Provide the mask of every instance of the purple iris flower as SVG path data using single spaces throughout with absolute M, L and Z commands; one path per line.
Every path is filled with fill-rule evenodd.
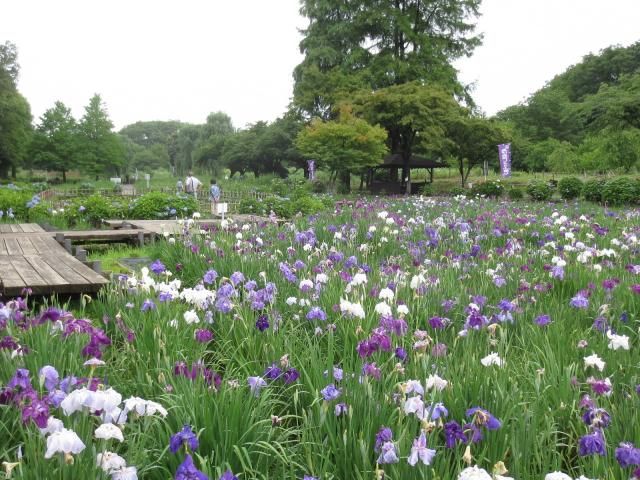
M 262 332 L 269 328 L 270 325 L 268 319 L 267 315 L 260 315 L 257 320 L 255 324 L 256 328 L 261 332 Z
M 180 464 L 176 472 L 175 480 L 209 480 L 208 476 L 196 468 L 191 455 L 187 454 L 185 459 L 182 464 Z
M 267 384 L 263 378 L 259 377 L 250 377 L 248 378 L 248 382 L 250 389 L 251 393 L 255 395 L 254 396 L 258 397 L 261 389 L 267 385 Z
M 474 417 L 474 423 L 481 426 L 485 426 L 489 430 L 497 430 L 502 426 L 501 422 L 487 411 L 479 407 L 474 407 L 466 411 L 465 415 L 468 417 Z
M 31 419 L 39 428 L 46 428 L 49 415 L 49 406 L 45 401 L 36 399 L 22 409 L 22 419 L 25 424 Z
M 341 390 L 337 388 L 336 388 L 334 384 L 330 384 L 323 389 L 322 389 L 320 393 L 322 394 L 324 400 L 328 402 L 337 399 L 341 394 Z
M 141 311 L 144 312 L 151 310 L 155 310 L 156 309 L 156 305 L 155 304 L 152 300 L 148 299 L 146 299 L 143 303 L 142 308 L 141 306 Z
M 585 424 L 591 427 L 596 428 L 606 428 L 610 423 L 611 419 L 609 413 L 605 409 L 599 408 L 590 408 L 584 413 L 582 417 Z
M 459 441 L 463 443 L 467 443 L 467 438 L 462 427 L 455 421 L 451 421 L 444 424 L 445 442 L 446 448 L 454 448 L 457 442 Z
M 326 313 L 319 307 L 317 306 L 313 306 L 307 314 L 306 317 L 309 320 L 315 320 L 326 321 L 327 317 Z
M 405 362 L 407 360 L 408 356 L 408 355 L 405 349 L 401 347 L 397 347 L 395 350 L 395 355 L 401 362 Z
M 551 322 L 550 316 L 548 315 L 541 315 L 537 317 L 536 316 L 535 322 L 537 325 L 542 327 L 545 326 L 549 325 Z
M 195 433 L 190 425 L 184 425 L 183 429 L 177 433 L 171 436 L 170 440 L 170 444 L 169 448 L 172 453 L 177 453 L 184 444 L 191 452 L 197 450 L 199 443 L 198 439 Z
M 234 287 L 241 283 L 245 281 L 245 279 L 244 275 L 240 272 L 235 272 L 231 274 L 230 279 Z
M 388 464 L 395 463 L 399 462 L 399 459 L 396 446 L 393 442 L 389 441 L 382 444 L 380 454 L 377 460 L 378 464 Z
M 289 384 L 293 383 L 300 377 L 300 373 L 294 368 L 290 368 L 284 373 L 283 378 L 285 384 Z
M 218 276 L 218 274 L 215 270 L 211 269 L 204 274 L 203 279 L 204 283 L 209 285 L 214 283 Z
M 636 448 L 632 443 L 620 443 L 619 447 L 615 451 L 615 457 L 621 467 L 624 468 L 631 466 L 640 466 L 640 448 Z
M 166 269 L 165 265 L 158 259 L 157 258 L 149 267 L 152 272 L 158 275 L 163 273 L 167 270 Z
M 383 444 L 392 440 L 393 434 L 390 428 L 382 426 L 376 434 L 375 445 L 374 450 L 379 453 Z
M 589 304 L 588 298 L 582 294 L 580 293 L 579 293 L 571 299 L 570 304 L 573 307 L 579 309 L 584 309 L 588 308 Z
M 195 338 L 198 342 L 202 343 L 206 343 L 212 340 L 214 336 L 213 332 L 209 330 L 205 329 L 197 329 L 195 332 Z
M 591 433 L 587 434 L 580 438 L 579 443 L 579 456 L 598 455 L 602 456 L 606 455 L 606 445 L 604 437 L 600 430 L 595 430 Z
M 440 329 L 444 329 L 447 325 L 449 321 L 445 318 L 444 318 L 436 316 L 431 318 L 428 322 L 431 327 L 432 328 L 437 330 Z
M 57 371 L 54 367 L 48 365 L 41 368 L 39 372 L 39 376 L 40 380 L 47 390 L 48 391 L 52 391 L 58 385 L 59 379 L 59 375 Z
M 337 403 L 334 409 L 335 417 L 339 417 L 348 413 L 348 408 L 347 404 L 343 403 Z
M 63 400 L 67 397 L 66 393 L 61 390 L 55 390 L 51 391 L 47 396 L 47 402 L 53 406 L 53 407 L 58 408 Z
M 162 303 L 171 302 L 173 299 L 173 297 L 171 293 L 169 292 L 161 292 L 158 297 L 158 300 Z
M 30 383 L 29 372 L 27 369 L 17 369 L 14 375 L 10 380 L 6 386 L 10 389 L 15 389 L 17 386 L 24 390 L 27 390 L 32 388 Z
M 265 378 L 267 378 L 271 380 L 277 380 L 282 374 L 282 369 L 275 364 L 277 363 L 273 363 L 265 369 L 264 374 L 263 374 Z

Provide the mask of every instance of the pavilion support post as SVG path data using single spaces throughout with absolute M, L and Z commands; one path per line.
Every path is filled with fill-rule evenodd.
M 145 244 L 144 233 L 145 232 L 142 231 L 138 232 L 138 243 L 140 247 L 144 247 Z
M 64 241 L 64 248 L 68 251 L 66 252 L 72 253 L 72 246 L 71 239 L 65 238 Z

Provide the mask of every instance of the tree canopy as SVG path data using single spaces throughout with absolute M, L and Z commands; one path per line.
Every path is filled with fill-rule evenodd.
M 338 0 L 303 0 L 301 12 L 310 22 L 302 32 L 304 36 L 299 48 L 306 58 L 294 71 L 294 105 L 310 117 L 330 118 L 333 107 L 342 99 L 359 90 L 375 90 L 414 81 L 442 84 L 453 90 L 461 97 L 470 98 L 457 79 L 456 71 L 451 64 L 453 60 L 469 54 L 481 43 L 481 36 L 474 34 L 475 25 L 473 20 L 477 16 L 481 0 L 359 0 L 346 2 Z
M 549 170 L 562 172 L 603 171 L 614 169 L 627 172 L 639 163 L 633 152 L 640 150 L 640 139 L 635 132 L 640 128 L 640 41 L 628 47 L 609 47 L 599 53 L 586 55 L 582 61 L 558 75 L 540 90 L 534 93 L 522 104 L 511 106 L 498 114 L 498 118 L 509 123 L 513 127 L 517 144 L 523 155 L 523 166 L 531 170 Z
M 19 73 L 19 65 L 17 61 L 17 50 L 14 44 L 7 42 L 0 45 L 0 178 L 6 178 L 10 172 L 15 173 L 15 168 L 24 161 L 32 132 L 30 107 L 27 101 L 17 90 L 17 81 Z
M 297 137 L 296 144 L 301 153 L 308 158 L 316 161 L 319 168 L 324 168 L 341 175 L 348 190 L 350 182 L 350 173 L 365 167 L 375 166 L 380 163 L 388 150 L 386 146 L 387 133 L 381 126 L 372 126 L 364 120 L 354 116 L 349 108 L 343 107 L 340 112 L 338 119 L 333 121 L 324 121 L 318 118 L 313 120 Z

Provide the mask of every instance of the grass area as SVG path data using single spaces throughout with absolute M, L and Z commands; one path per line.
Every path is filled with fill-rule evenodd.
M 126 273 L 131 273 L 131 269 L 119 263 L 122 258 L 142 258 L 149 257 L 154 250 L 154 247 L 150 246 L 139 247 L 133 246 L 124 246 L 120 244 L 114 248 L 108 245 L 106 249 L 88 249 L 88 261 L 101 261 L 103 272 L 111 272 L 114 274 Z

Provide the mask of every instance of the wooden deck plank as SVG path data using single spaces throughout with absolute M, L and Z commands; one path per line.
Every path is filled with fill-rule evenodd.
M 28 225 L 32 226 L 31 227 L 33 232 L 36 233 L 45 232 L 45 231 L 40 225 L 35 223 L 32 223 Z
M 34 255 L 38 253 L 36 248 L 32 243 L 31 237 L 26 236 L 16 239 L 24 255 Z
M 72 268 L 62 261 L 64 254 L 59 256 L 53 256 L 41 257 L 45 263 L 68 283 L 75 286 L 81 286 L 88 283 L 86 278 L 78 273 Z
M 106 278 L 101 275 L 97 273 L 87 266 L 75 258 L 68 255 L 65 255 L 58 257 L 61 262 L 65 264 L 79 275 L 86 279 L 85 283 L 90 284 L 103 285 L 109 282 Z
M 10 233 L 12 232 L 11 225 L 9 224 L 0 224 L 0 233 Z
M 19 245 L 18 242 L 17 238 L 4 238 L 5 242 L 7 253 L 10 256 L 21 256 L 22 254 L 22 250 Z
M 11 263 L 22 279 L 27 287 L 34 289 L 37 287 L 46 286 L 47 284 L 29 262 L 22 256 L 16 256 L 14 257 L 10 256 L 9 259 Z
M 32 243 L 38 254 L 47 254 L 54 253 L 67 252 L 51 237 L 37 235 L 39 236 L 31 236 L 30 238 Z
M 0 257 L 0 284 L 1 282 L 4 290 L 13 289 L 17 288 L 18 292 L 26 286 L 22 278 L 16 270 L 8 257 Z
M 25 255 L 24 258 L 33 268 L 37 270 L 42 279 L 46 281 L 47 285 L 55 286 L 60 285 L 70 285 L 70 282 L 65 279 L 46 263 L 46 261 L 41 255 Z
M 0 256 L 4 256 L 8 255 L 8 252 L 7 252 L 5 243 L 4 238 L 3 239 L 1 235 L 0 237 Z

